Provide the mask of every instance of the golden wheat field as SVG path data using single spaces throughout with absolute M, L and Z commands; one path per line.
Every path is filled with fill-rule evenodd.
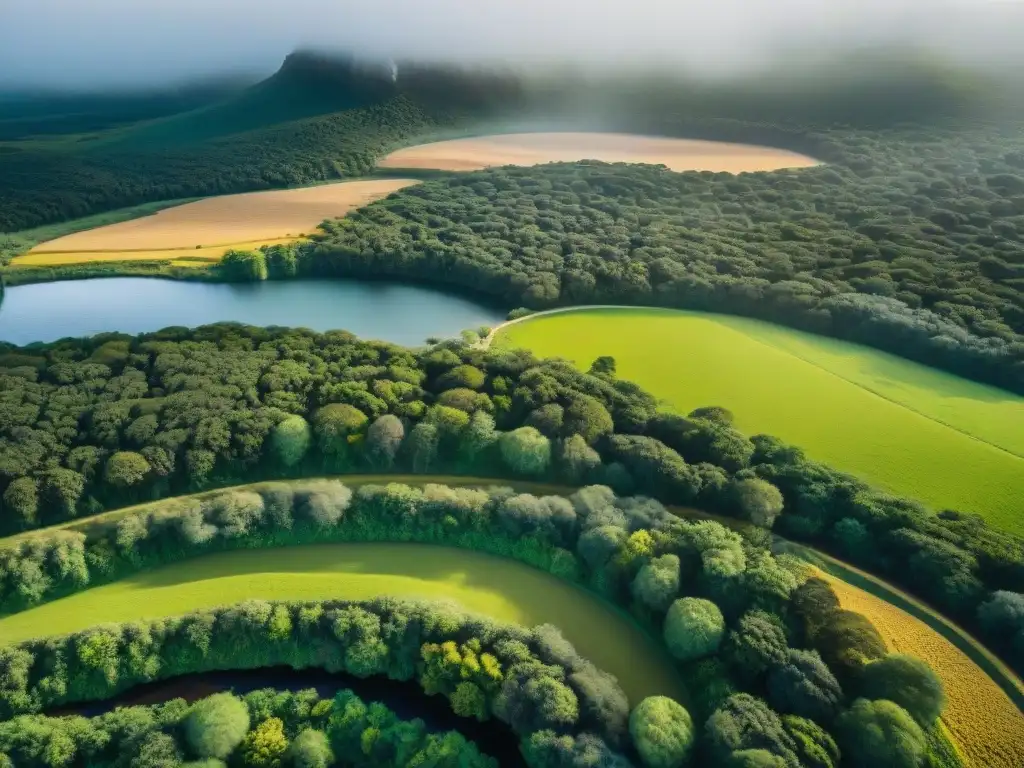
M 663 164 L 675 171 L 693 170 L 736 173 L 808 167 L 819 164 L 816 160 L 790 151 L 760 146 L 711 141 L 691 140 L 609 133 L 517 133 L 450 140 L 409 147 L 395 151 L 379 162 L 380 167 L 468 171 L 506 165 L 530 166 L 544 163 L 589 160 L 630 163 Z
M 926 624 L 897 607 L 827 573 L 817 572 L 819 576 L 829 581 L 843 608 L 863 614 L 874 624 L 892 650 L 919 657 L 932 666 L 943 681 L 949 705 L 942 718 L 966 762 L 974 768 L 1019 768 L 1024 765 L 1024 716 L 999 686 L 963 652 Z
M 311 232 L 325 219 L 343 216 L 348 212 L 417 182 L 409 178 L 346 182 L 305 188 L 240 194 L 210 198 L 163 210 L 145 217 L 75 233 L 42 243 L 13 261 L 14 266 L 58 265 L 90 262 L 182 258 L 217 261 L 227 250 L 294 241 Z

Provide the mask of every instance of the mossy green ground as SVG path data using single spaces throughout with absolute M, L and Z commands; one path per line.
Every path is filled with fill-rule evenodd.
M 664 400 L 668 407 L 684 413 L 703 405 L 721 405 L 735 412 L 737 426 L 749 434 L 771 433 L 804 449 L 808 455 L 890 491 L 918 499 L 935 508 L 951 508 L 980 513 L 995 526 L 1024 535 L 1024 398 L 861 346 L 799 332 L 750 319 L 671 310 L 607 309 L 543 315 L 506 327 L 497 338 L 498 345 L 527 347 L 540 356 L 564 356 L 586 369 L 598 355 L 614 355 L 620 377 L 634 381 Z
M 405 598 L 457 601 L 464 610 L 531 627 L 547 623 L 556 625 L 583 656 L 617 677 L 632 703 L 650 695 L 667 695 L 685 702 L 685 692 L 668 655 L 627 616 L 589 592 L 518 562 L 471 551 L 429 545 L 401 544 L 327 544 L 264 550 L 243 550 L 199 557 L 96 588 L 0 619 L 0 643 L 11 643 L 38 636 L 69 633 L 104 623 L 158 618 L 253 599 L 320 600 L 330 598 L 360 600 L 386 596 Z

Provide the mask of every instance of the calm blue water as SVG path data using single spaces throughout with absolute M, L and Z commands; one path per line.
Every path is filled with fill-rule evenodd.
M 22 345 L 35 341 L 51 341 L 70 336 L 87 336 L 103 332 L 142 333 L 173 326 L 196 326 L 228 320 L 259 326 L 273 325 L 310 328 L 318 331 L 344 329 L 366 339 L 378 339 L 406 345 L 421 345 L 427 337 L 456 335 L 463 329 L 497 325 L 506 317 L 504 312 L 477 302 L 429 288 L 396 283 L 352 280 L 300 280 L 238 284 L 217 284 L 146 278 L 101 278 L 9 287 L 0 308 L 0 340 Z

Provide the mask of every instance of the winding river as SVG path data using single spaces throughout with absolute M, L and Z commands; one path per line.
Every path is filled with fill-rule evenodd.
M 426 287 L 387 281 L 340 280 L 300 280 L 231 284 L 121 277 L 66 281 L 8 287 L 0 308 L 0 340 L 21 345 L 106 332 L 144 333 L 172 326 L 195 326 L 226 321 L 262 326 L 304 327 L 319 331 L 345 329 L 363 338 L 383 340 L 404 345 L 421 345 L 429 336 L 451 337 L 463 330 L 496 325 L 506 319 L 503 311 L 463 297 Z

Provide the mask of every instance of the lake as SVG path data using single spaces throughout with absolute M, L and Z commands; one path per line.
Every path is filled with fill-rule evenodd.
M 36 341 L 52 341 L 69 336 L 80 337 L 105 332 L 143 333 L 171 326 L 194 326 L 226 321 L 262 326 L 304 327 L 319 331 L 345 329 L 363 338 L 384 340 L 405 345 L 421 345 L 429 336 L 450 337 L 467 328 L 492 327 L 505 320 L 505 312 L 482 303 L 426 287 L 383 281 L 341 280 L 298 280 L 232 284 L 128 277 L 65 281 L 8 287 L 0 309 L 0 340 L 22 345 Z

